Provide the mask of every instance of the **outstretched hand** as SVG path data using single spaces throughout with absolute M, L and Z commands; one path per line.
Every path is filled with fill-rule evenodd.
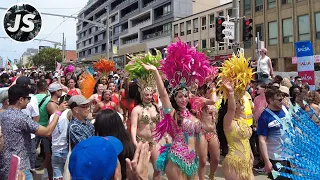
M 150 158 L 149 145 L 150 144 L 146 143 L 139 142 L 136 149 L 133 160 L 131 162 L 130 159 L 126 158 L 126 163 L 127 179 L 134 180 L 147 180 L 148 178 L 148 166 Z
M 154 65 L 141 63 L 142 66 L 147 70 L 156 71 L 157 69 Z
M 230 81 L 226 79 L 222 79 L 222 83 L 226 88 L 229 92 L 233 92 L 234 90 L 234 86 Z

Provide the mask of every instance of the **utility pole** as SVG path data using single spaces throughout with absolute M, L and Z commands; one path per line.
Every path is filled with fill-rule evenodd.
M 62 47 L 62 62 L 64 62 L 64 61 L 65 57 L 64 59 L 65 55 L 65 43 L 64 32 L 63 34 Z
M 106 33 L 106 37 L 107 35 L 106 39 L 107 43 L 106 41 L 106 56 L 107 58 L 105 59 L 109 60 L 109 40 L 110 42 L 109 37 L 109 20 L 108 7 L 105 7 L 107 15 L 107 19 L 106 24 L 107 24 Z
M 236 32 L 234 34 L 235 36 L 233 49 L 235 54 L 237 53 L 238 49 L 240 46 L 240 27 L 239 10 L 239 0 L 233 0 L 233 13 L 232 11 L 233 16 L 235 19 L 234 31 Z

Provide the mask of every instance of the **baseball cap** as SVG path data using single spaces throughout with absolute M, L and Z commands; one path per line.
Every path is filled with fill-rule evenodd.
M 76 145 L 72 151 L 69 161 L 69 169 L 72 179 L 98 180 L 103 179 L 110 179 L 114 174 L 115 170 L 117 166 L 118 159 L 118 155 L 122 152 L 123 146 L 120 140 L 112 136 L 101 137 L 97 136 L 92 136 Z
M 87 104 L 91 101 L 87 99 L 83 96 L 81 95 L 76 95 L 74 96 L 73 96 L 69 99 L 68 104 L 70 108 L 71 108 L 81 105 Z M 75 104 L 77 105 L 72 105 Z
M 49 92 L 55 92 L 62 89 L 62 88 L 61 84 L 56 83 L 52 83 L 48 88 Z
M 25 76 L 23 76 L 19 77 L 16 81 L 16 84 L 23 85 L 21 86 L 26 86 L 31 85 L 31 81 L 30 78 L 29 78 Z

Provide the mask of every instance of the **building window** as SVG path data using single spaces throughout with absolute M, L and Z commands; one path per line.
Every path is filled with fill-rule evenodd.
M 184 22 L 182 23 L 180 23 L 180 36 L 184 36 L 184 31 L 185 29 Z
M 201 22 L 202 30 L 206 30 L 206 16 L 205 16 L 201 18 Z
M 268 27 L 268 44 L 271 45 L 276 45 L 278 42 L 278 29 L 277 22 L 275 21 L 271 22 L 269 22 Z
M 244 49 L 246 49 L 251 48 L 252 44 L 252 43 L 251 39 L 250 41 L 244 42 Z
M 282 0 L 282 4 L 284 5 L 285 4 L 291 4 L 292 2 L 292 0 Z
M 91 49 L 88 50 L 88 55 L 91 55 Z
M 195 40 L 193 43 L 194 46 L 197 46 L 198 44 L 198 40 Z
M 177 37 L 178 35 L 178 24 L 174 25 L 174 36 Z
M 213 49 L 215 49 L 215 38 L 210 38 L 210 47 Z
M 255 10 L 256 12 L 261 11 L 263 11 L 263 0 L 255 0 Z
M 217 14 L 220 16 L 224 16 L 224 13 L 225 12 L 221 11 Z
M 207 48 L 207 40 L 205 39 L 203 40 L 202 41 L 202 47 L 203 49 Z
M 263 24 L 260 24 L 256 25 L 256 35 L 259 31 L 259 40 L 263 41 L 264 39 L 264 35 L 263 37 L 264 33 L 263 35 L 264 32 L 263 31 L 264 27 L 263 29 Z
M 99 46 L 95 47 L 95 53 L 98 53 L 98 47 Z
M 209 15 L 209 24 L 210 28 L 213 28 L 214 27 L 215 19 L 214 14 L 210 14 L 212 15 Z
M 193 30 L 194 28 L 193 33 L 197 33 L 198 31 L 198 18 L 194 19 L 193 20 Z
M 316 24 L 315 22 L 316 26 L 316 39 L 320 39 L 320 12 L 319 12 L 315 14 L 315 18 Z
M 276 0 L 268 0 L 268 7 L 269 9 L 274 8 L 277 6 Z
M 191 34 L 192 29 L 191 24 L 191 20 L 190 20 L 186 22 L 187 24 L 187 35 Z
M 292 18 L 288 18 L 290 19 L 283 19 L 282 25 L 283 33 L 283 43 L 288 43 L 293 42 L 293 26 L 292 22 L 293 24 Z
M 251 15 L 251 0 L 244 0 L 244 15 Z
M 163 7 L 163 15 L 166 15 L 170 13 L 171 11 L 171 4 L 169 4 Z
M 171 23 L 166 23 L 168 24 L 164 24 L 163 27 L 163 32 L 166 33 L 171 33 L 171 29 L 172 27 Z
M 101 51 L 106 51 L 106 44 L 102 44 Z
M 302 16 L 298 16 L 298 24 L 299 28 L 298 29 L 299 37 L 299 41 L 308 40 L 310 40 L 310 26 L 309 15 L 304 15 Z
M 218 46 L 219 50 L 219 51 L 224 50 L 224 45 L 226 45 L 222 42 L 219 42 Z
M 229 16 L 230 18 L 232 15 L 232 9 L 228 9 L 227 12 L 227 13 Z
M 91 27 L 88 31 L 89 35 L 90 34 L 92 33 L 92 29 Z

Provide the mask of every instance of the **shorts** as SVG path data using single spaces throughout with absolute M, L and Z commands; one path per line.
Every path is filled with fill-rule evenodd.
M 51 159 L 52 159 L 53 175 L 54 180 L 56 177 L 57 179 L 63 177 L 65 163 L 67 158 L 68 153 L 68 149 L 65 149 L 57 152 L 53 152 Z

